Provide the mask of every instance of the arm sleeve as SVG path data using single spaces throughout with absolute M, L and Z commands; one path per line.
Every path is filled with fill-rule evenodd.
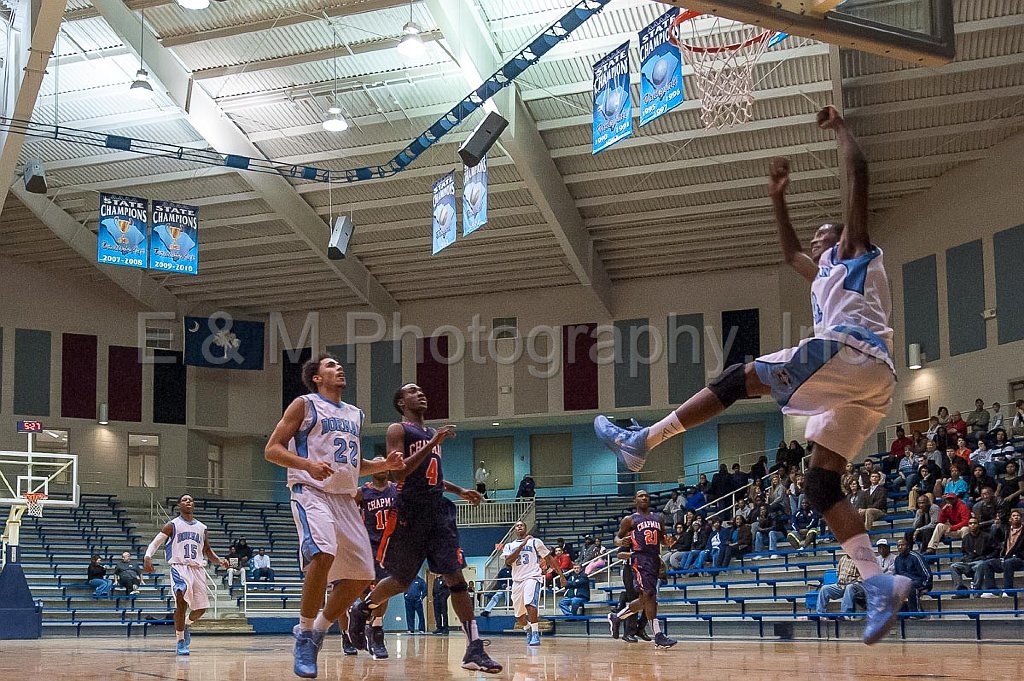
M 157 533 L 153 540 L 148 547 L 145 554 L 146 557 L 152 559 L 158 549 L 167 541 L 168 537 L 163 531 Z

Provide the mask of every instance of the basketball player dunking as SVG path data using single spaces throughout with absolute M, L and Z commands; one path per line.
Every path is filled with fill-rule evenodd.
M 325 354 L 306 362 L 302 368 L 302 379 L 311 394 L 298 397 L 290 404 L 269 439 L 265 452 L 265 459 L 288 469 L 287 480 L 291 495 L 291 506 L 300 542 L 299 558 L 304 577 L 299 623 L 294 630 L 294 674 L 306 678 L 316 678 L 318 654 L 328 629 L 371 583 L 375 573 L 369 538 L 355 500 L 360 475 L 400 469 L 404 466 L 398 453 L 384 460 L 362 461 L 359 434 L 363 423 L 363 411 L 340 400 L 346 384 L 344 370 L 335 357 Z M 335 585 L 321 613 L 328 581 Z
M 206 526 L 193 517 L 194 501 L 191 495 L 185 494 L 180 497 L 178 504 L 179 516 L 168 522 L 155 537 L 147 549 L 144 560 L 144 572 L 153 573 L 152 558 L 160 547 L 169 540 L 165 550 L 165 558 L 168 563 L 175 603 L 174 623 L 177 640 L 176 649 L 177 655 L 186 656 L 190 654 L 189 646 L 191 642 L 190 625 L 199 620 L 209 606 L 205 567 L 207 558 L 227 569 L 228 561 L 217 556 L 210 546 Z
M 618 546 L 631 549 L 628 565 L 633 572 L 634 586 L 639 595 L 637 599 L 629 603 L 621 611 L 609 613 L 608 617 L 612 638 L 619 638 L 621 621 L 642 611 L 655 632 L 654 645 L 659 648 L 670 648 L 678 643 L 661 631 L 661 624 L 657 617 L 657 589 L 661 563 L 660 550 L 665 538 L 664 527 L 660 514 L 651 513 L 649 493 L 643 489 L 635 493 L 635 513 L 622 519 L 616 541 Z
M 424 425 L 427 398 L 420 386 L 410 383 L 399 388 L 394 397 L 394 407 L 403 415 L 403 422 L 390 425 L 386 433 L 387 450 L 392 453 L 404 452 L 405 469 L 395 474 L 399 492 L 397 511 L 390 517 L 379 552 L 383 566 L 389 575 L 376 586 L 364 603 L 357 603 L 349 612 L 349 636 L 354 645 L 361 649 L 366 648 L 366 625 L 374 610 L 385 606 L 391 597 L 406 591 L 426 560 L 430 571 L 442 575 L 451 591 L 452 602 L 469 642 L 461 666 L 466 669 L 491 673 L 499 673 L 503 667 L 487 655 L 477 629 L 472 598 L 462 572 L 463 565 L 456 521 L 456 508 L 444 495 L 446 488 L 442 470 L 441 444 L 454 435 L 454 426 L 447 425 L 435 430 Z M 461 497 L 472 503 L 480 503 L 480 493 L 455 488 Z
M 863 641 L 870 645 L 889 632 L 912 586 L 906 577 L 881 574 L 862 521 L 840 488 L 845 465 L 857 456 L 890 407 L 895 380 L 892 356 L 891 297 L 880 248 L 871 243 L 868 232 L 868 162 L 839 112 L 831 106 L 820 111 L 816 119 L 820 128 L 835 130 L 849 183 L 849 205 L 846 225 L 821 225 L 812 240 L 810 257 L 804 253 L 789 217 L 784 195 L 789 183 L 789 162 L 784 159 L 774 159 L 768 183 L 785 261 L 811 284 L 811 302 L 816 334 L 793 348 L 758 358 L 754 363 L 733 365 L 663 420 L 647 428 L 632 431 L 616 427 L 602 416 L 594 420 L 597 437 L 633 471 L 642 469 L 647 452 L 664 441 L 713 418 L 739 399 L 771 394 L 787 414 L 808 416 L 806 438 L 814 444 L 809 469 L 805 477 L 806 494 L 813 508 L 822 514 L 846 553 L 853 558 L 863 579 L 868 605 Z

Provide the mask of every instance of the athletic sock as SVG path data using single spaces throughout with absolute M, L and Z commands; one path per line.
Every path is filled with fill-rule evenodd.
M 184 640 L 184 630 L 176 630 L 175 633 L 176 633 L 176 637 L 179 642 Z
M 529 626 L 531 631 L 535 633 L 539 633 L 539 623 L 530 623 Z
M 479 639 L 478 627 L 475 619 L 474 619 L 462 624 L 463 629 L 470 644 Z
M 333 623 L 333 622 L 326 619 L 321 611 L 312 623 L 312 629 L 318 632 L 325 632 L 329 630 Z
M 656 618 L 651 620 L 652 629 L 655 635 L 661 633 L 661 621 Z
M 674 410 L 667 416 L 660 421 L 649 427 L 646 439 L 646 445 L 648 450 L 656 447 L 672 437 L 681 434 L 686 430 L 679 420 Z
M 616 614 L 621 620 L 633 614 L 628 605 Z
M 850 558 L 854 560 L 862 580 L 866 580 L 882 573 L 876 560 L 869 536 L 865 533 L 861 533 L 841 543 L 842 548 Z
M 300 631 L 308 631 L 312 630 L 314 623 L 315 618 L 299 616 L 299 627 Z

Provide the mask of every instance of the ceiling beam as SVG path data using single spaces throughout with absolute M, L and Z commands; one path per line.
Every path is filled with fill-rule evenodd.
M 153 174 L 86 183 L 71 183 L 64 185 L 51 185 L 48 191 L 48 196 L 55 196 L 69 190 L 73 192 L 88 191 L 129 190 L 137 187 L 181 181 L 210 179 L 214 177 L 228 175 L 238 175 L 239 171 L 234 168 L 210 166 L 203 165 L 186 170 L 169 172 L 158 172 Z M 138 160 L 144 157 L 135 154 L 134 160 Z M 49 163 L 46 168 L 50 170 Z
M 144 158 L 150 158 L 154 156 L 131 151 L 122 151 L 58 160 L 46 161 L 46 168 L 49 173 L 83 167 L 93 168 L 106 164 L 138 160 Z M 188 142 L 177 145 L 187 149 L 206 149 L 209 145 L 204 139 L 200 141 Z M 163 157 L 172 158 L 171 154 Z
M 168 48 L 162 46 L 151 33 L 143 30 L 140 43 L 139 21 L 121 0 L 94 0 L 93 4 L 122 41 L 137 53 L 144 51 L 150 71 L 172 99 L 187 115 L 189 123 L 221 154 L 235 154 L 252 158 L 265 158 L 258 148 L 252 144 L 240 129 L 224 115 L 215 102 L 201 87 L 195 87 L 190 75 Z M 277 174 L 248 173 L 247 180 L 256 191 L 308 245 L 311 252 L 329 267 L 353 292 L 357 298 L 378 312 L 389 313 L 397 311 L 398 303 L 355 257 L 338 260 L 329 260 L 326 247 L 329 227 L 286 179 Z
M 1 100 L 6 105 L 0 112 L 4 118 L 27 120 L 31 119 L 66 6 L 66 0 L 39 0 L 20 3 L 9 31 L 10 43 L 5 44 L 6 52 L 0 56 L 4 64 L 4 72 L 8 74 L 1 86 L 4 90 Z M 0 131 L 0 214 L 3 209 L 24 145 L 25 135 Z
M 508 96 L 496 97 L 492 102 L 500 108 L 504 105 L 503 115 L 510 122 L 510 133 L 503 137 L 501 144 L 515 163 L 519 174 L 527 184 L 538 208 L 550 226 L 574 274 L 604 312 L 612 316 L 611 281 L 566 187 L 545 145 L 534 120 L 512 84 Z M 466 75 L 466 83 L 475 88 L 500 66 L 502 59 L 479 8 L 470 0 L 426 0 L 426 4 L 445 37 L 456 60 Z

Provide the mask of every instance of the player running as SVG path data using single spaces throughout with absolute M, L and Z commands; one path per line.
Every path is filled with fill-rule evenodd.
M 829 105 L 816 116 L 819 127 L 836 131 L 849 185 L 849 207 L 846 225 L 823 224 L 812 238 L 810 256 L 804 253 L 789 217 L 784 195 L 789 183 L 789 163 L 785 158 L 772 161 L 769 186 L 785 261 L 811 284 L 811 302 L 816 334 L 793 348 L 764 356 L 751 363 L 729 366 L 721 375 L 660 422 L 637 431 L 618 428 L 601 415 L 594 421 L 597 437 L 633 471 L 642 469 L 647 452 L 666 440 L 715 417 L 739 399 L 771 394 L 786 414 L 807 416 L 806 437 L 813 445 L 810 467 L 805 477 L 806 495 L 813 508 L 822 515 L 847 554 L 855 561 L 863 579 L 868 605 L 863 641 L 871 645 L 888 633 L 912 587 L 909 578 L 882 574 L 861 519 L 841 490 L 841 478 L 847 461 L 853 461 L 890 408 L 895 381 L 892 353 L 891 296 L 881 250 L 870 241 L 868 230 L 868 170 L 866 158 L 839 112 Z
M 512 601 L 517 619 L 526 616 L 528 621 L 526 629 L 528 645 L 532 647 L 539 646 L 541 642 L 539 630 L 538 613 L 539 599 L 544 582 L 544 578 L 541 563 L 545 563 L 552 569 L 556 571 L 565 586 L 565 576 L 561 568 L 551 555 L 549 550 L 542 541 L 527 534 L 526 524 L 520 521 L 513 526 L 517 539 L 510 542 L 503 548 L 502 553 L 505 564 L 512 567 Z

